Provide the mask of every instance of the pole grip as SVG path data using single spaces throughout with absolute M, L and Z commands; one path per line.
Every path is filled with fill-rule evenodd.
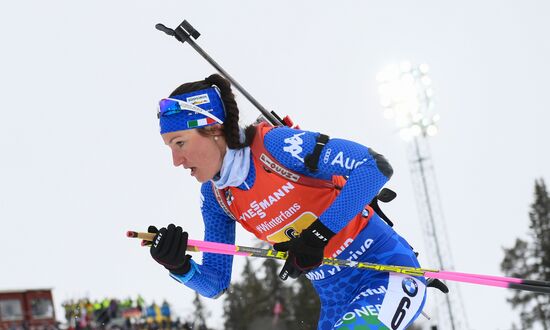
M 171 29 L 160 23 L 159 23 L 155 25 L 155 27 L 156 29 L 165 33 L 168 35 L 173 36 L 175 35 L 174 30 Z
M 131 231 L 127 231 L 126 236 L 130 238 L 136 238 L 141 239 L 145 241 L 150 241 L 152 242 L 156 234 L 156 233 L 141 232 Z

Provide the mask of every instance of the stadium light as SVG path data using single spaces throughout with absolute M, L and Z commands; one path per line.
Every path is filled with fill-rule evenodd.
M 376 77 L 379 84 L 380 102 L 383 108 L 384 117 L 394 120 L 399 132 L 399 136 L 408 142 L 411 171 L 417 205 L 428 257 L 440 267 L 452 269 L 451 255 L 442 214 L 436 180 L 428 144 L 428 138 L 437 134 L 439 117 L 434 110 L 434 93 L 431 79 L 428 75 L 429 69 L 428 64 L 413 65 L 408 60 L 399 64 L 387 66 Z M 444 329 L 459 330 L 467 322 L 459 296 L 453 298 L 451 303 L 451 296 L 445 295 L 444 304 L 436 296 L 436 305 L 446 305 L 446 308 L 437 308 L 439 316 L 437 323 Z M 458 287 L 453 287 L 451 291 L 459 292 Z
M 428 76 L 429 68 L 427 64 L 422 64 L 414 67 L 409 61 L 405 61 L 397 65 L 391 65 L 382 70 L 377 76 L 377 80 L 379 84 L 380 103 L 384 109 L 384 116 L 385 118 L 394 120 L 399 130 L 399 134 L 404 140 L 409 141 L 413 138 L 419 136 L 432 136 L 438 133 L 437 124 L 439 117 L 434 111 L 433 89 L 431 85 L 431 78 Z

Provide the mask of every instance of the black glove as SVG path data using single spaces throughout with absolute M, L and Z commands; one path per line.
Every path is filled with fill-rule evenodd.
M 188 233 L 183 231 L 181 227 L 170 224 L 166 228 L 164 227 L 159 230 L 153 226 L 149 226 L 148 232 L 156 234 L 150 248 L 150 254 L 156 261 L 167 269 L 173 274 L 182 275 L 186 274 L 189 270 L 191 265 L 190 262 L 191 256 L 186 254 L 188 237 Z
M 317 219 L 307 229 L 303 230 L 299 237 L 292 238 L 288 241 L 274 244 L 273 248 L 278 251 L 288 251 L 288 257 L 279 275 L 282 280 L 286 280 L 289 276 L 295 279 L 305 272 L 317 267 L 322 264 L 324 257 L 324 248 L 335 234 Z

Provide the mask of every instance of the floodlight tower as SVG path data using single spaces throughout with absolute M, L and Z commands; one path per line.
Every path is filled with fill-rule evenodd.
M 425 63 L 415 67 L 409 62 L 404 62 L 399 65 L 393 65 L 389 66 L 377 75 L 381 103 L 384 108 L 384 116 L 389 119 L 395 119 L 401 137 L 409 143 L 407 148 L 413 185 L 426 251 L 421 251 L 421 256 L 426 255 L 430 265 L 442 269 L 449 270 L 453 269 L 451 256 L 438 194 L 437 184 L 429 150 L 428 137 L 435 135 L 438 131 L 436 125 L 440 116 L 434 112 L 433 91 L 430 78 L 427 74 L 429 69 Z M 448 282 L 450 293 L 445 295 L 437 294 L 433 311 L 438 316 L 436 322 L 440 330 L 447 329 L 457 330 L 467 327 L 458 287 Z

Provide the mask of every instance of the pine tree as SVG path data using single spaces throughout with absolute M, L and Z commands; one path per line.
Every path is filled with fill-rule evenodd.
M 243 329 L 247 328 L 242 328 L 243 324 L 245 327 L 247 320 L 243 320 L 243 318 L 240 314 L 244 307 L 243 301 L 239 298 L 242 284 L 238 283 L 233 283 L 230 288 L 225 295 L 224 306 L 224 317 L 225 321 L 224 323 L 225 329 L 230 330 Z
M 255 272 L 249 259 L 247 259 L 242 274 L 242 281 L 238 283 L 233 283 L 229 291 L 227 292 L 224 304 L 225 328 L 228 330 L 246 330 L 258 316 L 268 313 L 262 307 L 258 300 L 259 297 L 265 296 L 263 287 Z
M 544 181 L 540 179 L 535 181 L 534 201 L 531 205 L 529 231 L 530 240 L 524 240 L 517 238 L 513 248 L 504 248 L 505 256 L 501 264 L 501 269 L 507 276 L 540 280 L 550 280 L 550 199 Z M 515 310 L 520 307 L 521 329 L 532 329 L 535 324 L 541 325 L 544 330 L 550 330 L 550 296 L 531 292 L 515 290 L 513 296 L 507 300 Z
M 283 282 L 278 276 L 282 264 L 272 259 L 265 259 L 261 266 L 261 270 L 254 270 L 251 261 L 247 260 L 242 273 L 242 281 L 233 284 L 227 295 L 224 304 L 225 328 L 229 330 L 236 330 L 257 329 L 259 324 L 263 330 L 280 329 L 316 329 L 319 316 L 319 300 L 311 284 L 303 275 L 297 280 L 290 280 Z M 279 314 L 275 314 L 276 306 L 283 309 Z
M 202 330 L 208 330 L 208 328 L 206 324 L 206 319 L 209 315 L 209 314 L 205 309 L 201 301 L 199 294 L 195 291 L 195 296 L 193 302 L 193 304 L 195 308 L 193 325 L 193 329 Z
M 293 304 L 295 296 L 291 286 L 292 280 L 284 283 L 278 276 L 281 270 L 282 264 L 272 259 L 265 259 L 262 265 L 265 272 L 264 284 L 268 299 L 266 299 L 266 306 L 269 310 L 269 317 L 278 328 L 295 329 L 299 320 L 296 320 L 296 306 Z M 275 313 L 275 306 L 282 309 L 276 317 Z
M 310 281 L 304 276 L 300 276 L 297 280 L 297 291 L 292 299 L 294 311 L 295 311 L 296 329 L 317 329 L 320 313 L 320 301 L 318 296 Z

